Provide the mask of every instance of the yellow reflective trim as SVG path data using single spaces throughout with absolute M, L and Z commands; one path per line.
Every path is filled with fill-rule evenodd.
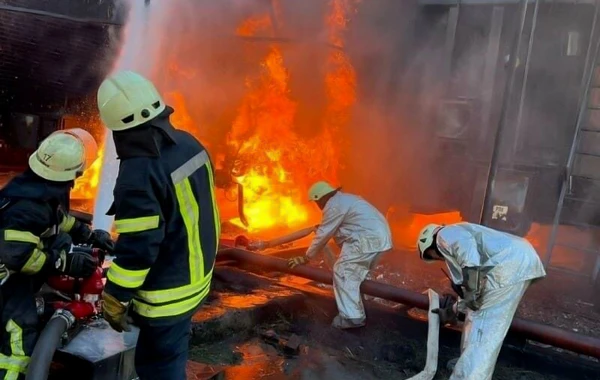
M 185 179 L 192 175 L 195 171 L 199 169 L 207 163 L 209 160 L 208 153 L 204 150 L 193 157 L 171 173 L 171 177 L 173 184 L 177 184 L 181 182 Z
M 199 294 L 189 299 L 165 305 L 158 306 L 146 304 L 135 299 L 133 300 L 134 310 L 140 315 L 149 318 L 155 318 L 175 316 L 183 314 L 193 309 L 206 297 L 210 290 L 210 286 L 206 286 Z
M 211 272 L 199 282 L 190 284 L 175 288 L 169 289 L 149 291 L 145 290 L 137 290 L 136 296 L 145 302 L 153 304 L 162 304 L 172 302 L 190 297 L 204 287 L 209 285 L 212 278 L 212 269 Z
M 215 194 L 215 187 L 213 173 L 210 162 L 208 160 L 207 165 L 209 180 L 210 184 L 211 198 L 213 209 L 215 227 L 216 235 L 216 241 L 218 242 L 221 232 L 221 228 L 220 217 Z
M 6 326 L 6 331 L 11 335 L 10 339 L 11 349 L 12 355 L 21 356 L 25 356 L 24 349 L 23 351 L 22 330 L 20 326 L 18 326 L 11 318 L 8 322 Z
M 126 288 L 137 288 L 141 286 L 144 282 L 146 277 L 150 270 L 151 269 L 133 270 L 129 270 L 121 267 L 113 261 L 108 271 L 107 276 L 108 280 L 119 286 Z
M 189 179 L 186 178 L 175 185 L 176 196 L 178 201 L 180 213 L 184 222 L 187 234 L 188 242 L 190 274 L 190 283 L 196 283 L 203 278 L 204 268 L 204 263 L 202 249 L 200 244 L 199 207 L 194 197 Z
M 74 225 L 76 221 L 75 217 L 74 217 L 70 215 L 65 215 L 63 219 L 59 225 L 59 229 L 64 232 L 70 232 Z
M 11 318 L 6 325 L 6 330 L 10 335 L 10 344 L 12 355 L 8 356 L 0 354 L 0 369 L 5 369 L 7 372 L 4 379 L 11 379 L 15 380 L 19 377 L 19 373 L 25 374 L 30 360 L 29 356 L 26 356 L 23 349 L 22 330 L 20 326 L 18 326 Z
M 29 243 L 36 244 L 36 245 L 40 243 L 40 238 L 30 232 L 17 230 L 8 229 L 4 231 L 4 241 L 12 241 Z
M 0 354 L 0 369 L 5 369 L 7 372 L 3 380 L 14 380 L 18 379 L 20 373 L 26 374 L 27 368 L 29 364 L 29 357 L 23 357 L 7 356 Z
M 43 267 L 47 259 L 46 254 L 39 249 L 35 248 L 33 252 L 27 261 L 21 269 L 21 273 L 32 275 L 38 273 Z
M 115 220 L 115 225 L 117 233 L 130 233 L 141 232 L 149 230 L 158 228 L 159 224 L 159 218 L 158 214 L 153 216 L 150 216 L 135 218 Z

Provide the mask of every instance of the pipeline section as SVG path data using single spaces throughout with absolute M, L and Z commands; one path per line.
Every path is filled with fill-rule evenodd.
M 562 329 L 539 323 L 518 318 L 514 318 L 511 327 L 511 332 L 519 335 L 524 338 L 600 359 L 600 339 L 575 333 Z M 271 270 L 287 273 L 319 282 L 329 284 L 333 283 L 332 273 L 326 270 L 305 265 L 297 266 L 293 269 L 288 267 L 286 260 L 271 256 L 257 254 L 236 248 L 230 248 L 219 251 L 217 260 L 234 260 L 240 263 L 253 265 L 265 270 Z M 428 311 L 429 301 L 426 295 L 417 293 L 385 284 L 365 279 L 361 286 L 362 293 L 372 296 L 415 307 Z M 297 255 L 303 255 L 307 248 L 300 248 L 292 250 L 287 250 L 288 255 L 297 251 Z

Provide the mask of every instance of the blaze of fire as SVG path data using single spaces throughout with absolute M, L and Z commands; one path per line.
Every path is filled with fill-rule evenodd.
M 103 146 L 100 146 L 98 152 L 98 157 L 86 171 L 75 182 L 75 184 L 71 192 L 71 199 L 93 199 L 96 195 L 97 188 L 99 183 L 104 151 Z
M 270 44 L 257 74 L 247 76 L 245 81 L 246 93 L 242 99 L 228 135 L 227 147 L 236 153 L 235 157 L 225 157 L 232 161 L 234 179 L 244 187 L 244 212 L 249 224 L 247 231 L 283 230 L 300 227 L 320 219 L 320 211 L 307 200 L 307 191 L 312 182 L 319 180 L 327 180 L 337 185 L 341 153 L 340 132 L 349 122 L 351 109 L 356 101 L 356 74 L 349 59 L 342 50 L 344 43 L 343 34 L 347 28 L 348 14 L 357 0 L 330 0 L 330 12 L 324 21 L 328 29 L 329 44 L 335 46 L 329 49 L 327 61 L 327 73 L 323 79 L 323 83 L 328 102 L 318 136 L 311 139 L 303 139 L 294 132 L 297 108 L 297 101 L 293 99 L 289 84 L 291 75 L 285 65 L 285 58 L 278 44 Z M 198 127 L 190 115 L 184 96 L 178 92 L 167 92 L 165 98 L 176 110 L 171 119 L 175 126 L 198 136 Z M 72 193 L 73 198 L 93 198 L 98 184 L 102 162 L 101 156 L 76 183 Z M 276 35 L 271 13 L 244 20 L 238 27 L 236 33 L 241 36 L 254 36 L 261 32 Z M 187 78 L 193 77 L 195 72 L 180 67 L 177 62 L 171 62 L 167 67 Z M 281 23 L 279 4 L 274 2 L 276 22 Z M 220 207 L 227 202 L 231 204 L 231 197 L 222 196 L 219 200 Z M 230 222 L 246 229 L 237 217 Z M 219 158 L 220 152 L 210 152 Z
M 307 200 L 306 191 L 314 180 L 325 179 L 337 183 L 337 171 L 339 167 L 340 151 L 339 143 L 334 139 L 337 131 L 346 125 L 356 98 L 355 93 L 356 80 L 354 69 L 341 49 L 343 42 L 342 34 L 346 26 L 347 17 L 341 0 L 331 1 L 332 12 L 327 18 L 331 43 L 339 47 L 329 52 L 328 69 L 324 82 L 328 99 L 327 111 L 318 141 L 300 139 L 294 131 L 297 103 L 292 97 L 289 86 L 290 74 L 285 66 L 283 53 L 277 45 L 271 45 L 265 58 L 261 64 L 261 73 L 256 77 L 249 77 L 246 81 L 247 91 L 233 124 L 228 143 L 237 153 L 237 159 L 246 169 L 235 179 L 244 186 L 244 206 L 250 232 L 280 227 L 295 228 L 306 224 L 319 218 L 319 212 Z M 273 30 L 271 18 L 267 15 L 247 20 L 238 28 L 237 34 L 251 36 L 267 29 Z M 232 220 L 235 224 L 240 225 L 239 220 Z

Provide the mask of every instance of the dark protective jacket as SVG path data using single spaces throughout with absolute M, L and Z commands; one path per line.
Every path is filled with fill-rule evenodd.
M 64 182 L 60 183 L 44 180 L 28 170 L 11 180 L 0 192 L 0 261 L 9 271 L 30 275 L 34 275 L 54 267 L 54 261 L 47 249 L 46 239 L 60 231 L 70 233 L 75 243 L 84 241 L 86 237 L 81 236 L 81 224 L 68 214 L 69 208 L 69 194 L 74 182 Z
M 134 314 L 138 317 L 138 322 L 150 324 L 171 324 L 188 317 L 195 311 L 208 294 L 217 250 L 220 224 L 216 202 L 212 164 L 206 150 L 195 138 L 186 132 L 174 129 L 167 120 L 172 110 L 169 106 L 166 111 L 149 125 L 138 126 L 132 130 L 113 133 L 120 166 L 114 192 L 114 202 L 107 214 L 114 214 L 116 230 L 119 234 L 114 253 L 116 257 L 107 274 L 108 281 L 105 290 L 122 302 L 132 301 Z

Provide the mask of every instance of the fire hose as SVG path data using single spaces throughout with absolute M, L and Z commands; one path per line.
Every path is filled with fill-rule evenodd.
M 56 312 L 42 331 L 31 356 L 30 362 L 27 369 L 26 380 L 47 380 L 51 364 L 54 354 L 59 345 L 63 335 L 75 322 L 75 317 L 68 311 L 60 309 Z
M 575 333 L 559 328 L 519 318 L 513 318 L 510 331 L 524 338 L 568 350 L 577 353 L 600 359 L 600 339 Z M 326 270 L 305 265 L 300 265 L 293 268 L 289 268 L 286 260 L 271 256 L 257 254 L 241 249 L 231 248 L 221 250 L 217 256 L 218 260 L 234 260 L 242 264 L 250 264 L 265 269 L 287 273 L 319 282 L 329 284 L 333 283 L 332 273 Z M 361 293 L 426 310 L 428 309 L 429 301 L 426 295 L 417 293 L 385 284 L 365 279 L 361 286 Z M 297 250 L 299 255 L 305 254 L 305 248 Z

